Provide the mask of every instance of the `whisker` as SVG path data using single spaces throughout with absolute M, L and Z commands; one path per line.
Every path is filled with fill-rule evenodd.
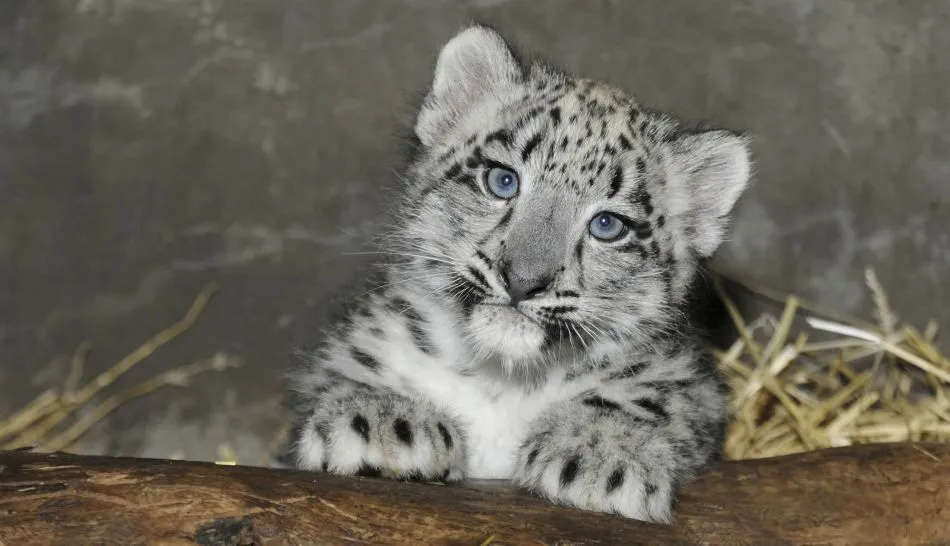
M 384 289 L 414 281 L 435 278 L 446 275 L 448 273 L 436 272 L 393 281 L 386 282 L 374 287 L 359 294 L 354 298 L 357 299 L 367 295 Z
M 580 344 L 584 348 L 585 354 L 589 349 L 587 345 L 586 342 L 581 334 L 577 329 L 575 324 L 571 322 L 567 321 L 562 321 L 566 326 L 569 331 L 573 331 L 576 335 Z
M 444 263 L 450 265 L 457 265 L 461 262 L 448 256 L 444 256 L 433 254 L 404 252 L 386 251 L 365 251 L 363 252 L 355 252 L 343 253 L 340 255 L 349 256 L 372 255 L 385 255 L 405 258 L 406 257 L 412 257 Z M 415 249 L 418 250 L 425 252 L 423 249 Z

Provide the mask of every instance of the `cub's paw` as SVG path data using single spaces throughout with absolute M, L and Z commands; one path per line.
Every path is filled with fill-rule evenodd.
M 299 433 L 295 448 L 297 465 L 304 468 L 346 475 L 382 476 L 387 478 L 434 481 L 457 481 L 463 479 L 465 464 L 463 435 L 451 420 L 427 404 L 418 404 L 402 397 L 387 396 L 383 397 L 359 397 L 341 404 L 318 407 Z
M 542 439 L 526 443 L 519 452 L 514 481 L 533 493 L 546 498 L 555 503 L 592 511 L 611 513 L 642 521 L 665 523 L 671 521 L 675 484 L 650 471 L 649 465 L 642 464 L 629 454 L 622 451 L 611 452 L 576 444 L 561 446 Z

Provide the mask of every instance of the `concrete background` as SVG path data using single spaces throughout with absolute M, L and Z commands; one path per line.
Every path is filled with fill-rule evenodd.
M 224 349 L 247 362 L 232 373 L 200 376 L 189 388 L 166 390 L 124 407 L 91 432 L 81 447 L 89 452 L 166 457 L 178 450 L 193 459 L 213 459 L 218 443 L 229 442 L 244 462 L 257 461 L 281 420 L 278 405 L 282 374 L 295 347 L 316 340 L 330 300 L 373 260 L 355 255 L 386 220 L 380 206 L 399 182 L 392 172 L 402 164 L 401 134 L 428 79 L 439 46 L 472 18 L 494 24 L 525 48 L 542 53 L 567 68 L 623 86 L 649 105 L 751 131 L 757 138 L 758 180 L 739 210 L 737 225 L 719 265 L 770 287 L 795 292 L 844 311 L 867 312 L 862 270 L 873 265 L 904 317 L 919 325 L 931 317 L 950 325 L 950 222 L 950 90 L 950 2 L 751 0 L 532 1 L 302 0 L 3 0 L 0 14 L 0 415 L 64 379 L 71 350 L 85 337 L 96 341 L 87 379 L 181 316 L 203 284 L 216 280 L 223 289 L 194 329 L 157 353 L 117 387 Z

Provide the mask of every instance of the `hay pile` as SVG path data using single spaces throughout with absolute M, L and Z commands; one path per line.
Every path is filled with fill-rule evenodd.
M 741 336 L 729 347 L 712 349 L 733 390 L 733 417 L 724 452 L 731 459 L 760 458 L 857 443 L 913 441 L 950 441 L 950 361 L 934 346 L 937 324 L 932 323 L 922 332 L 908 325 L 899 325 L 872 270 L 865 275 L 877 307 L 877 325 L 821 310 L 794 297 L 786 297 L 740 282 L 740 286 L 764 298 L 785 303 L 781 317 L 766 315 L 748 323 L 718 282 L 716 286 Z M 208 371 L 223 371 L 239 364 L 235 358 L 221 354 L 185 367 L 172 369 L 89 407 L 93 398 L 153 352 L 191 327 L 216 289 L 210 285 L 198 297 L 183 319 L 155 336 L 84 387 L 78 387 L 89 345 L 82 344 L 73 359 L 71 372 L 62 388 L 45 391 L 27 406 L 0 421 L 0 449 L 33 448 L 46 451 L 68 450 L 97 422 L 129 400 L 168 386 L 184 386 L 192 376 Z M 238 462 L 229 446 L 220 446 L 219 464 L 234 464 Z M 278 446 L 280 433 L 271 446 Z
M 733 391 L 732 408 L 734 416 L 728 431 L 725 453 L 731 459 L 761 458 L 853 444 L 913 441 L 950 441 L 950 361 L 933 345 L 938 326 L 932 321 L 922 333 L 910 325 L 900 325 L 873 270 L 866 270 L 866 281 L 875 301 L 877 325 L 821 310 L 794 297 L 786 297 L 780 318 L 767 315 L 748 323 L 719 285 L 718 290 L 741 336 L 727 349 L 713 349 L 722 370 L 726 373 Z M 778 299 L 773 293 L 745 285 L 747 289 L 769 299 Z M 802 320 L 806 324 L 797 335 L 791 334 Z M 812 342 L 810 336 L 824 338 Z

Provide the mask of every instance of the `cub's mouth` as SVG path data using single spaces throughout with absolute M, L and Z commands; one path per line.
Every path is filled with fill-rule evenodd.
M 518 306 L 502 300 L 494 301 L 485 300 L 476 305 L 492 308 L 496 308 L 503 317 L 509 317 L 517 319 L 525 319 L 540 326 L 544 325 L 533 316 L 518 307 Z
M 469 338 L 483 351 L 501 356 L 514 361 L 535 359 L 542 353 L 546 343 L 547 335 L 546 329 L 539 321 L 506 302 L 486 302 L 475 305 L 470 312 L 468 323 Z

